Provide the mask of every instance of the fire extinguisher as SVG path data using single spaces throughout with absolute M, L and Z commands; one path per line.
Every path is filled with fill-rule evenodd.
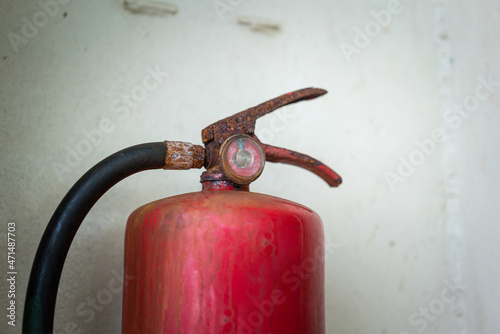
M 321 177 L 332 187 L 340 185 L 341 179 L 334 171 L 319 161 L 306 155 L 260 142 L 254 132 L 256 119 L 284 105 L 319 97 L 327 92 L 321 89 L 308 88 L 286 94 L 212 124 L 201 131 L 204 147 L 183 142 L 169 141 L 137 145 L 115 153 L 94 166 L 72 187 L 55 211 L 45 231 L 37 251 L 30 276 L 24 311 L 23 333 L 52 333 L 56 296 L 64 261 L 79 226 L 91 208 L 104 193 L 119 181 L 137 172 L 150 169 L 175 169 L 206 168 L 201 177 L 202 191 L 165 198 L 145 205 L 135 210 L 128 219 L 125 236 L 124 275 L 135 278 L 124 283 L 122 333 L 180 333 L 189 334 L 228 333 L 325 334 L 324 295 L 324 234 L 321 219 L 313 210 L 291 201 L 249 191 L 249 184 L 261 175 L 266 161 L 285 163 L 305 168 Z

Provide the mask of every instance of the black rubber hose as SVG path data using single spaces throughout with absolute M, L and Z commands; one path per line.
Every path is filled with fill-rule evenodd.
M 164 142 L 158 142 L 133 146 L 120 151 L 106 158 L 96 165 L 77 181 L 60 203 L 48 224 L 38 248 L 32 268 L 28 285 L 23 318 L 23 334 L 50 334 L 53 330 L 54 315 L 57 293 L 64 262 L 74 237 L 83 220 L 92 207 L 103 194 L 121 180 L 140 171 L 152 169 L 160 169 L 165 166 L 166 146 Z

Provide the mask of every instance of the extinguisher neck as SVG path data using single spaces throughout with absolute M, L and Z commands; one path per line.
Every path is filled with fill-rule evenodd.
M 225 190 L 234 191 L 249 191 L 249 184 L 238 184 L 230 180 L 222 173 L 212 173 L 207 171 L 201 174 L 202 191 L 227 191 Z

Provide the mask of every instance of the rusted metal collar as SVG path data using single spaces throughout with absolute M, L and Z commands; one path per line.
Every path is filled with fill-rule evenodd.
M 193 144 L 184 142 L 176 141 L 165 141 L 167 152 L 166 150 L 165 164 L 164 169 L 183 170 L 194 168 L 200 168 L 204 166 L 205 160 L 205 150 L 203 146 Z
M 210 173 L 206 171 L 201 175 L 202 191 L 224 190 L 245 191 L 249 191 L 249 184 L 239 184 L 229 180 L 227 178 L 223 173 Z

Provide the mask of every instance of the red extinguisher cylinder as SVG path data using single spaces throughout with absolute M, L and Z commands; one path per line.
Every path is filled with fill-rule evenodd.
M 215 186 L 208 190 L 171 197 L 142 206 L 131 214 L 126 227 L 124 276 L 128 277 L 124 291 L 122 333 L 197 333 L 201 334 L 240 333 L 324 334 L 324 234 L 321 220 L 315 212 L 297 203 L 271 196 Z

